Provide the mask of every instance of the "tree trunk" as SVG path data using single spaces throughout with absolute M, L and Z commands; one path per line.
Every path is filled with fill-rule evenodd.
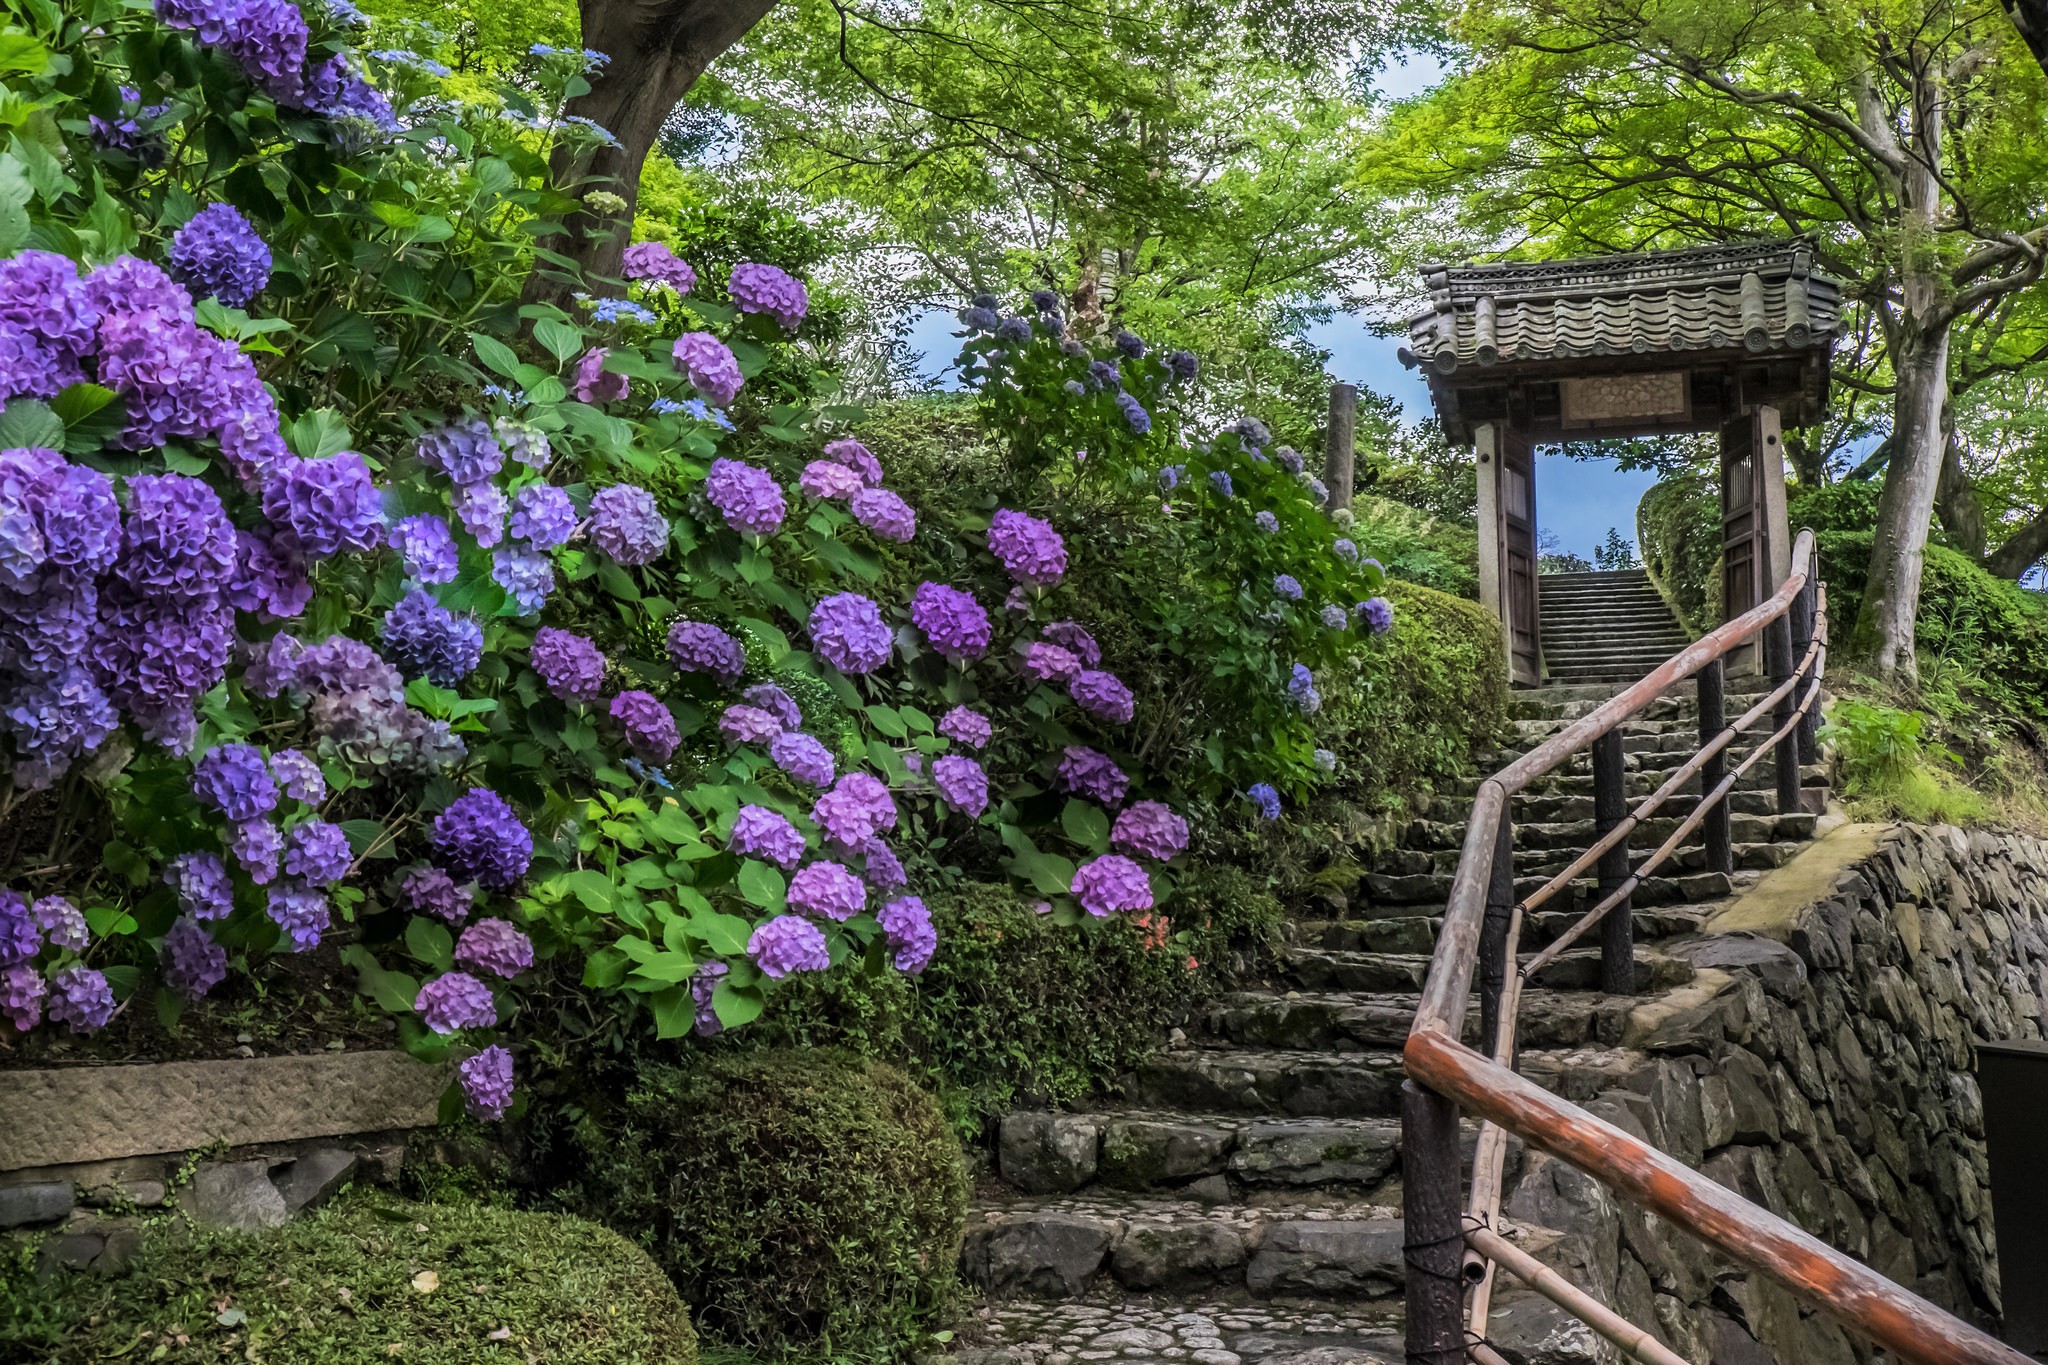
M 1916 681 L 1915 628 L 1924 556 L 1945 449 L 1944 413 L 1948 397 L 1949 334 L 1945 326 L 1926 336 L 1909 324 L 1894 343 L 1892 361 L 1897 381 L 1891 456 L 1878 513 L 1867 586 L 1855 635 L 1857 651 L 1868 655 L 1878 675 Z
M 1945 423 L 1944 448 L 1936 493 L 1936 503 L 1943 526 L 1956 549 L 1974 559 L 1983 560 L 1986 551 L 1987 537 L 1981 501 L 1961 462 L 1960 442 L 1955 435 L 1952 417 Z
M 2006 8 L 2013 22 L 2043 67 L 2048 71 L 2048 0 L 2006 0 Z
M 1985 570 L 1999 577 L 2018 581 L 2048 553 L 2048 512 L 2044 512 L 2016 531 L 1983 560 Z
M 665 121 L 704 70 L 768 14 L 776 0 L 580 0 L 583 46 L 609 55 L 610 63 L 590 75 L 591 91 L 568 102 L 567 114 L 592 120 L 612 133 L 618 144 L 576 154 L 558 150 L 552 168 L 557 182 L 577 194 L 604 189 L 626 201 L 623 213 L 613 215 L 586 208 L 567 219 L 571 239 L 563 253 L 575 259 L 584 278 L 617 276 L 630 233 L 642 170 Z M 558 276 L 541 283 L 543 272 L 537 269 L 535 294 L 566 296 L 576 285 Z

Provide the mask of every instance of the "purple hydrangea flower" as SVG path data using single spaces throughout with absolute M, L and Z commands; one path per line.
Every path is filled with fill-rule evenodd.
M 261 748 L 245 743 L 228 743 L 211 748 L 195 765 L 192 783 L 194 794 L 206 805 L 232 822 L 259 818 L 275 808 L 279 796 Z
M 340 827 L 324 820 L 312 819 L 299 824 L 285 834 L 281 867 L 285 874 L 306 883 L 323 885 L 339 881 L 348 873 L 353 857 L 348 840 Z
M 688 263 L 677 257 L 667 245 L 658 241 L 642 241 L 629 246 L 624 250 L 621 273 L 626 279 L 643 281 L 672 288 L 679 294 L 688 295 L 696 285 L 696 272 Z
M 492 578 L 505 592 L 521 616 L 531 616 L 541 611 L 555 585 L 553 562 L 544 551 L 521 548 L 506 548 L 494 552 Z
M 738 361 L 728 347 L 716 337 L 708 333 L 686 333 L 674 343 L 672 354 L 675 367 L 711 402 L 722 407 L 731 404 L 745 382 Z
M 464 1028 L 491 1028 L 498 1022 L 496 1004 L 489 987 L 477 977 L 461 971 L 451 971 L 422 985 L 415 1000 L 415 1008 L 427 1027 L 438 1033 L 452 1033 Z
M 0 887 L 0 964 L 11 965 L 31 960 L 41 951 L 42 936 L 27 898 L 8 888 Z
M 1152 426 L 1152 417 L 1137 399 L 1127 392 L 1119 392 L 1116 396 L 1115 402 L 1127 425 L 1134 434 L 1142 436 L 1148 434 Z
M 801 711 L 794 699 L 780 687 L 771 683 L 762 683 L 746 688 L 741 694 L 741 701 L 746 705 L 766 712 L 773 716 L 783 729 L 792 730 L 800 728 L 802 721 Z
M 1108 756 L 1096 750 L 1082 746 L 1070 745 L 1065 748 L 1056 770 L 1057 783 L 1062 790 L 1094 799 L 1106 807 L 1114 808 L 1121 803 L 1128 789 L 1130 779 Z
M 115 572 L 127 586 L 150 597 L 187 600 L 214 596 L 222 583 L 232 580 L 238 553 L 233 529 L 215 492 L 198 479 L 176 474 L 138 476 L 128 479 L 129 509 Z
M 1312 751 L 1312 763 L 1320 771 L 1327 773 L 1333 773 L 1337 766 L 1337 755 L 1332 751 L 1325 748 L 1317 748 Z
M 279 540 L 307 559 L 318 559 L 344 551 L 360 552 L 375 548 L 384 541 L 381 497 L 361 456 L 348 450 L 328 458 L 315 460 L 286 460 L 270 467 L 264 480 L 262 501 L 265 516 L 279 527 Z
M 266 909 L 268 916 L 282 929 L 292 945 L 288 951 L 303 952 L 318 946 L 331 923 L 331 909 L 326 893 L 316 888 L 292 882 L 283 882 L 269 890 Z
M 98 293 L 79 279 L 79 266 L 63 254 L 31 248 L 0 261 L 0 321 L 9 324 L 19 336 L 35 339 L 53 360 L 56 372 L 49 376 L 60 385 L 73 382 L 83 373 L 79 365 L 96 350 L 99 314 L 118 291 L 110 288 Z M 128 261 L 162 284 L 160 295 L 173 316 L 191 317 L 191 300 L 154 266 L 124 256 L 94 274 L 104 274 L 120 261 Z M 118 270 L 108 277 L 109 286 L 121 277 Z
M 741 263 L 732 267 L 727 290 L 741 312 L 763 314 L 773 318 L 786 330 L 795 331 L 808 311 L 808 295 L 804 284 L 777 267 L 755 263 Z
M 807 464 L 799 476 L 798 485 L 807 496 L 822 500 L 836 500 L 849 499 L 864 489 L 865 485 L 856 471 L 844 465 L 825 460 L 816 460 Z
M 1132 359 L 1142 358 L 1146 353 L 1146 343 L 1135 334 L 1127 330 L 1118 330 L 1113 339 L 1114 348 L 1121 354 Z
M 1082 671 L 1080 660 L 1070 651 L 1056 644 L 1045 641 L 1034 641 L 1025 646 L 1017 669 L 1024 678 L 1037 683 L 1054 683 L 1066 681 Z
M 959 312 L 957 316 L 964 326 L 973 332 L 993 332 L 1000 324 L 1000 317 L 993 307 L 979 304 L 972 304 Z
M 1273 821 L 1279 819 L 1281 812 L 1281 801 L 1277 792 L 1269 783 L 1256 783 L 1247 789 L 1246 795 L 1254 804 L 1263 820 Z
M 285 796 L 309 805 L 317 805 L 325 798 L 328 789 L 325 777 L 316 762 L 299 750 L 287 748 L 275 752 L 269 759 L 270 770 L 280 792 Z
M 472 788 L 454 801 L 433 820 L 430 843 L 440 864 L 457 881 L 474 881 L 489 891 L 507 890 L 523 877 L 532 859 L 533 837 L 501 796 L 487 788 Z
M 56 452 L 38 447 L 0 451 L 0 590 L 47 593 L 65 587 L 90 588 L 92 580 L 111 566 L 119 555 L 123 539 L 119 505 L 108 477 L 99 471 L 68 463 Z
M 943 755 L 932 763 L 932 781 L 951 807 L 970 819 L 978 819 L 988 806 L 988 777 L 980 764 L 973 759 L 958 755 Z
M 610 709 L 611 717 L 620 723 L 628 745 L 639 758 L 658 765 L 666 763 L 680 743 L 679 728 L 673 715 L 665 704 L 644 690 L 621 691 L 613 700 Z
M 174 234 L 168 253 L 169 270 L 198 300 L 212 295 L 228 307 L 243 308 L 268 284 L 273 260 L 268 246 L 238 210 L 225 203 L 215 203 L 203 209 Z
M 471 1116 L 483 1121 L 498 1121 L 510 1110 L 514 1088 L 513 1057 L 503 1045 L 492 1044 L 458 1064 L 458 1079 L 463 1092 L 465 1108 Z
M 591 539 L 599 549 L 624 566 L 637 566 L 650 563 L 661 555 L 669 540 L 669 524 L 661 514 L 653 496 L 644 489 L 630 484 L 616 484 L 599 490 L 591 498 L 589 531 Z
M 716 1036 L 724 1031 L 724 1025 L 716 1011 L 715 1002 L 718 985 L 731 971 L 725 962 L 711 961 L 699 964 L 691 979 L 691 992 L 696 1013 L 692 1031 L 699 1037 Z
M 896 492 L 881 488 L 864 488 L 853 494 L 849 506 L 856 520 L 878 536 L 899 543 L 907 543 L 914 537 L 916 529 L 916 514 Z
M 1311 476 L 1303 476 L 1302 481 L 1309 492 L 1314 503 L 1319 506 L 1325 504 L 1329 497 L 1329 490 L 1321 479 Z
M 481 918 L 464 929 L 454 949 L 454 961 L 461 966 L 509 980 L 532 967 L 534 960 L 533 947 L 529 937 L 503 918 Z
M 17 1031 L 26 1032 L 34 1028 L 41 1020 L 44 1000 L 47 994 L 47 986 L 42 974 L 26 963 L 0 967 L 0 1012 Z
M 824 458 L 852 469 L 859 475 L 864 485 L 872 488 L 880 485 L 882 478 L 882 471 L 876 458 L 861 441 L 846 436 L 825 444 L 822 453 Z
M 1083 667 L 1094 668 L 1102 661 L 1102 650 L 1089 632 L 1073 621 L 1059 621 L 1046 624 L 1040 632 L 1042 638 L 1067 650 L 1075 656 Z
M 553 627 L 541 627 L 536 631 L 529 655 L 530 665 L 555 697 L 566 702 L 587 703 L 595 701 L 602 695 L 606 663 L 605 656 L 585 637 Z
M 1113 913 L 1150 910 L 1155 902 L 1148 876 L 1139 864 L 1119 854 L 1106 854 L 1083 864 L 1078 868 L 1070 886 L 1071 892 L 1090 915 L 1101 919 Z
M 387 612 L 382 625 L 383 653 L 405 678 L 423 677 L 437 687 L 456 688 L 477 666 L 483 654 L 482 626 L 467 617 L 457 617 L 423 588 L 414 588 Z
M 546 433 L 531 424 L 508 417 L 498 417 L 493 421 L 492 430 L 502 450 L 512 459 L 537 470 L 545 469 L 551 459 L 551 447 Z
M 768 471 L 739 461 L 721 458 L 712 463 L 704 484 L 705 496 L 734 529 L 746 535 L 760 537 L 773 535 L 781 528 L 787 512 L 786 494 Z
M 119 714 L 87 670 L 73 667 L 42 680 L 28 680 L 0 703 L 0 732 L 13 736 L 15 753 L 13 783 L 22 790 L 44 790 L 53 784 L 78 758 L 99 748 L 119 725 Z M 196 698 L 198 690 L 186 694 Z
M 870 838 L 895 827 L 898 819 L 897 809 L 887 787 L 871 774 L 855 771 L 842 776 L 814 804 L 811 815 L 831 843 L 849 851 L 856 850 Z
M 1171 492 L 1177 488 L 1185 474 L 1185 464 L 1163 466 L 1158 472 L 1157 479 L 1160 489 L 1164 492 Z
M 1161 802 L 1147 800 L 1134 803 L 1118 815 L 1111 829 L 1111 845 L 1127 853 L 1151 857 L 1163 862 L 1168 861 L 1188 849 L 1189 829 L 1186 821 Z
M 230 606 L 273 620 L 282 620 L 301 615 L 310 601 L 314 590 L 294 544 L 289 546 L 245 530 L 236 531 L 238 554 L 235 576 L 224 587 L 223 596 Z
M 1130 689 L 1112 674 L 1097 670 L 1086 670 L 1077 674 L 1069 685 L 1070 696 L 1081 709 L 1098 718 L 1117 724 L 1127 723 L 1134 717 L 1134 699 Z
M 679 620 L 672 624 L 667 636 L 667 651 L 674 666 L 683 673 L 708 672 L 727 685 L 738 680 L 745 668 L 744 651 L 738 640 L 724 631 L 707 623 Z
M 763 709 L 741 703 L 728 706 L 719 718 L 718 727 L 729 743 L 736 745 L 751 743 L 767 743 L 783 733 L 785 727 L 777 716 Z
M 787 896 L 788 904 L 809 914 L 844 922 L 866 907 L 866 888 L 862 880 L 839 862 L 817 861 L 802 867 L 790 881 Z
M 1320 708 L 1322 698 L 1315 685 L 1312 672 L 1306 665 L 1297 662 L 1292 665 L 1287 685 L 1287 691 L 1290 699 L 1304 715 L 1314 715 Z
M 422 583 L 437 584 L 452 582 L 459 572 L 459 550 L 447 523 L 440 517 L 423 514 L 405 518 L 392 525 L 386 535 L 387 544 L 400 554 L 408 575 Z
M 223 860 L 212 852 L 196 851 L 177 855 L 166 864 L 162 880 L 174 890 L 183 912 L 198 921 L 226 918 L 233 911 L 233 890 L 229 872 Z
M 579 402 L 594 404 L 624 400 L 628 396 L 630 385 L 627 375 L 604 370 L 603 366 L 609 354 L 608 348 L 590 348 L 579 360 L 572 379 L 572 392 Z
M 1340 538 L 1333 541 L 1332 548 L 1337 557 L 1347 563 L 1355 564 L 1359 562 L 1359 551 L 1355 542 L 1347 538 Z
M 1269 510 L 1261 510 L 1255 514 L 1255 524 L 1261 532 L 1268 534 L 1276 534 L 1279 529 L 1279 523 L 1276 514 Z
M 1303 588 L 1297 579 L 1285 573 L 1274 576 L 1273 589 L 1276 596 L 1289 601 L 1299 601 L 1303 595 Z
M 166 933 L 159 948 L 159 964 L 164 985 L 175 994 L 194 1000 L 201 998 L 227 977 L 228 961 L 226 952 L 197 920 L 189 916 L 180 916 Z
M 578 518 L 568 493 L 555 485 L 543 483 L 525 485 L 513 495 L 509 529 L 514 538 L 526 542 L 538 550 L 552 549 L 566 543 L 574 533 Z
M 740 808 L 732 826 L 729 842 L 731 849 L 740 855 L 762 859 L 786 869 L 794 867 L 803 859 L 806 847 L 803 835 L 782 815 L 765 807 L 750 804 Z
M 1277 448 L 1274 453 L 1276 458 L 1286 472 L 1293 475 L 1299 475 L 1303 470 L 1303 458 L 1299 452 L 1290 446 L 1282 446 Z
M 1211 484 L 1223 497 L 1228 498 L 1232 497 L 1234 493 L 1231 477 L 1227 470 L 1212 470 L 1208 476 Z
M 90 931 L 83 914 L 64 896 L 49 896 L 37 900 L 32 907 L 33 918 L 47 944 L 81 954 L 90 944 Z
M 278 828 L 265 819 L 257 818 L 232 823 L 228 828 L 227 839 L 229 850 L 243 869 L 257 885 L 267 885 L 276 877 L 283 846 L 283 836 Z
M 888 901 L 876 916 L 897 970 L 913 974 L 920 972 L 927 966 L 936 950 L 937 936 L 928 910 L 923 901 L 914 895 Z
M 910 613 L 912 623 L 924 633 L 935 650 L 955 664 L 977 658 L 985 653 L 991 638 L 992 627 L 988 614 L 970 593 L 926 580 L 914 592 Z
M 416 452 L 422 463 L 446 476 L 456 487 L 467 487 L 491 481 L 503 467 L 505 454 L 491 426 L 481 419 L 471 418 L 428 430 L 417 437 Z
M 492 548 L 501 542 L 510 503 L 502 490 L 493 483 L 479 483 L 458 488 L 453 501 L 454 513 L 482 548 Z
M 946 738 L 978 750 L 984 748 L 992 737 L 992 726 L 987 718 L 965 707 L 957 706 L 948 710 L 938 723 L 938 732 Z
M 988 547 L 1011 577 L 1024 586 L 1046 588 L 1059 583 L 1067 566 L 1067 555 L 1063 540 L 1049 523 L 1013 509 L 1000 509 L 995 513 L 988 531 Z
M 1393 606 L 1387 598 L 1377 596 L 1357 604 L 1355 610 L 1358 621 L 1374 634 L 1383 634 L 1392 627 L 1394 615 Z
M 878 837 L 868 839 L 861 847 L 863 860 L 862 879 L 871 890 L 878 894 L 886 894 L 907 885 L 908 878 L 900 860 L 889 843 Z
M 1347 629 L 1350 624 L 1350 617 L 1342 606 L 1335 604 L 1326 604 L 1319 613 L 1323 625 L 1328 629 L 1338 631 Z
M 1094 389 L 1105 389 L 1118 387 L 1121 382 L 1121 372 L 1116 362 L 1099 359 L 1089 364 L 1087 380 L 1088 387 Z
M 45 1016 L 53 1023 L 64 1023 L 73 1034 L 89 1034 L 103 1028 L 115 1012 L 116 1006 L 108 980 L 100 971 L 80 965 L 73 965 L 57 972 L 51 982 Z
M 769 744 L 770 759 L 782 770 L 798 780 L 812 786 L 823 787 L 834 782 L 836 766 L 831 752 L 819 741 L 808 734 L 790 732 L 779 735 Z
M 824 933 L 812 922 L 800 915 L 786 914 L 769 920 L 754 930 L 747 947 L 748 955 L 764 974 L 779 980 L 793 972 L 827 970 L 830 965 L 829 947 Z
M 126 709 L 151 741 L 181 752 L 189 749 L 196 733 L 195 703 L 222 680 L 234 643 L 232 609 L 214 599 L 140 599 L 110 590 L 102 593 L 102 610 L 89 651 L 92 674 L 107 696 L 79 687 L 80 678 L 67 679 L 64 696 L 44 699 L 58 705 L 57 715 L 37 717 L 38 723 L 64 726 L 49 742 L 67 746 L 57 756 L 91 751 L 108 731 L 92 734 L 106 698 Z
M 398 900 L 402 906 L 417 913 L 430 914 L 451 924 L 459 924 L 466 919 L 475 902 L 471 886 L 459 884 L 443 869 L 430 865 L 420 865 L 408 870 L 398 886 Z
M 874 601 L 858 594 L 841 593 L 823 599 L 814 606 L 808 625 L 816 654 L 844 673 L 865 674 L 886 664 L 893 653 L 893 636 Z

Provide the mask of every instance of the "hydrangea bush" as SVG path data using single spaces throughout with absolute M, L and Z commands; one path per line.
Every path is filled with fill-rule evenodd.
M 744 1025 L 790 975 L 839 969 L 917 973 L 943 948 L 921 894 L 969 874 L 1009 873 L 1064 924 L 1109 920 L 1171 906 L 1174 864 L 1199 842 L 1190 802 L 1252 818 L 1242 794 L 1319 782 L 1299 676 L 1377 631 L 1378 567 L 1338 552 L 1310 487 L 1267 453 L 1248 418 L 1211 443 L 1188 440 L 1182 400 L 1197 363 L 1125 336 L 1091 352 L 1042 307 L 1029 320 L 970 308 L 968 355 L 999 429 L 1027 429 L 1011 495 L 967 526 L 921 519 L 819 377 L 789 385 L 808 286 L 767 262 L 689 263 L 657 243 L 634 244 L 621 279 L 583 281 L 568 306 L 532 301 L 527 279 L 560 264 L 542 244 L 596 187 L 552 183 L 549 151 L 608 133 L 557 114 L 599 54 L 545 53 L 491 100 L 445 98 L 433 63 L 368 46 L 355 12 L 267 0 L 158 0 L 153 13 L 114 0 L 30 1 L 5 28 L 0 242 L 0 812 L 51 834 L 51 855 L 0 889 L 0 1007 L 10 1028 L 92 1031 L 147 998 L 164 1020 L 277 953 L 331 953 L 420 1055 L 463 1058 L 449 1103 L 493 1119 L 515 1105 L 516 1043 L 537 966 L 604 1016 L 672 1038 Z M 1068 601 L 1093 560 L 1079 529 L 1106 495 L 1188 526 L 1170 573 L 1203 586 L 1160 631 L 1247 693 L 1241 716 L 1187 716 L 1136 694 Z M 1166 790 L 1150 750 L 1209 754 L 1200 790 Z

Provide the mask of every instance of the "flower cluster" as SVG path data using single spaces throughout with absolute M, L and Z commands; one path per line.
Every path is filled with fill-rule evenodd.
M 1049 523 L 1013 509 L 999 509 L 992 518 L 988 533 L 988 547 L 1006 571 L 1022 586 L 1042 589 L 1057 585 L 1067 568 L 1067 555 L 1064 541 Z
M 767 315 L 772 318 L 786 331 L 795 331 L 808 310 L 808 294 L 805 285 L 775 266 L 755 263 L 741 263 L 733 267 L 728 282 L 728 292 L 741 312 Z M 722 403 L 730 399 L 716 399 Z
M 625 248 L 622 264 L 622 273 L 625 278 L 667 287 L 682 295 L 688 295 L 697 283 L 696 272 L 689 264 L 676 256 L 666 244 L 656 241 L 642 241 Z
M 734 529 L 748 536 L 763 537 L 775 534 L 781 527 L 787 512 L 786 494 L 767 471 L 739 461 L 721 458 L 712 463 L 704 484 L 705 496 Z
M 913 596 L 910 610 L 912 623 L 925 634 L 933 649 L 955 664 L 981 657 L 990 643 L 992 628 L 988 614 L 970 593 L 927 580 L 920 584 Z

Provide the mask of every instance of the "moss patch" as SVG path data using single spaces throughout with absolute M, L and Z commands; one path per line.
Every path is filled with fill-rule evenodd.
M 266 1234 L 247 1235 L 164 1226 L 152 1230 L 128 1273 L 114 1277 L 67 1274 L 39 1284 L 26 1257 L 10 1261 L 0 1282 L 0 1359 L 68 1364 L 112 1359 L 182 1362 L 262 1361 L 266 1365 L 351 1365 L 374 1360 L 423 1365 L 525 1365 L 698 1365 L 689 1314 L 673 1286 L 645 1253 L 614 1233 L 578 1218 L 481 1207 L 432 1205 L 359 1194 Z

